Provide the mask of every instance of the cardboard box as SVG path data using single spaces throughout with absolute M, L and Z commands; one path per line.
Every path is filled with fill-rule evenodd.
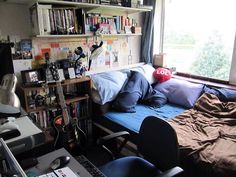
M 137 34 L 141 34 L 141 27 L 136 27 L 132 26 L 131 28 L 131 32 Z
M 165 54 L 155 54 L 153 58 L 153 63 L 154 67 L 166 67 L 166 59 Z

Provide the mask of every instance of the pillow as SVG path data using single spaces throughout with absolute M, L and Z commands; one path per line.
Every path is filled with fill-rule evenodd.
M 216 95 L 220 100 L 220 101 L 227 102 L 233 101 L 234 103 L 236 100 L 236 90 L 229 89 L 223 88 L 216 88 L 212 87 L 204 86 L 204 90 L 203 88 L 204 93 L 208 93 Z
M 146 79 L 147 79 L 150 84 L 152 84 L 156 82 L 155 78 L 153 77 L 153 73 L 155 70 L 156 69 L 152 66 L 148 64 L 146 64 L 140 67 L 144 70 L 144 75 Z
M 169 69 L 163 68 L 157 68 L 153 73 L 153 77 L 158 81 L 160 82 L 158 83 L 161 83 L 170 79 L 171 77 L 171 73 Z
M 119 71 L 115 71 L 111 72 L 108 72 L 96 74 L 91 75 L 91 79 L 93 84 L 92 94 L 92 98 L 94 102 L 98 104 L 103 105 L 106 103 L 114 100 L 120 91 L 127 78 L 127 74 L 123 73 Z
M 201 94 L 203 89 L 204 84 L 199 84 L 193 83 L 183 80 L 172 78 L 171 79 L 165 82 L 158 84 L 157 83 L 154 87 L 154 89 L 163 93 L 167 98 L 170 103 L 172 103 L 188 108 L 192 108 L 197 100 Z
M 222 101 L 227 102 L 231 102 L 229 101 L 236 102 L 236 90 L 229 89 L 223 88 L 219 88 L 221 89 L 217 89 L 220 93 L 219 99 Z
M 155 70 L 156 69 L 152 66 L 148 64 L 146 64 L 144 65 L 130 69 L 133 71 L 136 71 L 143 74 L 149 83 L 152 84 L 156 82 L 155 78 L 153 77 L 153 73 Z

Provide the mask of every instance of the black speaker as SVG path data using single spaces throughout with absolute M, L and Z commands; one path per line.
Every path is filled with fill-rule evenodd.
M 0 43 L 0 81 L 1 83 L 3 76 L 6 74 L 10 74 L 8 73 L 13 74 L 14 72 L 13 62 L 12 60 L 11 47 L 15 46 L 14 45 L 13 43 Z

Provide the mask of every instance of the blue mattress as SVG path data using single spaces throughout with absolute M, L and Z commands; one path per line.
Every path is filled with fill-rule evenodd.
M 185 108 L 180 107 L 176 105 L 170 104 L 165 104 L 163 107 L 159 108 L 154 108 L 152 107 L 139 104 L 137 105 L 136 106 L 136 112 L 134 113 L 127 113 L 111 111 L 105 113 L 104 117 L 116 123 L 121 125 L 126 128 L 133 131 L 133 132 L 138 133 L 142 122 L 145 117 L 150 116 L 155 116 L 166 120 L 174 117 L 180 114 L 186 110 Z

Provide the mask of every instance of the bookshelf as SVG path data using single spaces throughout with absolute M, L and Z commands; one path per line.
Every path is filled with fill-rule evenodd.
M 94 12 L 109 11 L 111 10 L 114 14 L 114 9 L 116 14 L 130 14 L 143 12 L 147 12 L 152 10 L 152 7 L 148 6 L 142 6 L 138 8 L 134 7 L 127 7 L 110 5 L 106 5 L 90 3 L 75 2 L 71 1 L 55 0 L 15 0 L 7 0 L 8 3 L 15 3 L 22 4 L 26 4 L 30 6 L 36 3 L 47 4 L 62 5 L 66 6 L 70 6 L 79 8 L 83 8 L 87 10 L 89 12 Z
M 57 98 L 54 98 L 52 102 L 46 104 L 46 98 L 52 97 L 57 97 L 56 84 L 51 83 L 46 87 L 39 87 L 41 86 L 33 87 L 21 87 L 22 94 L 23 98 L 23 106 L 27 113 L 32 117 L 35 122 L 40 128 L 46 132 L 52 128 L 51 123 L 53 119 L 58 115 L 60 115 L 60 107 Z M 80 123 L 85 132 L 88 132 L 88 123 L 90 120 L 90 96 L 89 98 L 91 87 L 91 81 L 89 77 L 84 76 L 81 78 L 69 79 L 62 82 L 63 92 L 65 96 L 65 101 L 69 112 L 71 117 L 79 120 L 79 125 Z M 37 96 L 39 95 L 43 96 L 45 101 L 41 104 L 37 103 Z
M 31 13 L 31 17 L 33 32 L 36 37 L 43 38 L 56 38 L 60 37 L 64 38 L 69 37 L 69 38 L 76 37 L 80 38 L 85 37 L 97 36 L 101 35 L 94 32 L 98 29 L 103 29 L 104 24 L 108 24 L 109 32 L 101 33 L 104 34 L 114 36 L 115 34 L 119 34 L 116 36 L 134 36 L 141 35 L 141 33 L 135 34 L 126 33 L 124 29 L 125 26 L 137 26 L 136 20 L 130 17 L 129 15 L 137 13 L 148 12 L 152 10 L 152 8 L 144 6 L 139 8 L 118 6 L 106 5 L 90 3 L 75 2 L 69 1 L 47 0 L 39 0 L 29 1 L 25 0 L 24 3 L 32 4 L 30 8 Z M 14 0 L 10 0 L 10 2 L 15 2 Z M 103 21 L 105 17 L 105 22 Z M 111 23 L 112 17 L 113 19 Z

